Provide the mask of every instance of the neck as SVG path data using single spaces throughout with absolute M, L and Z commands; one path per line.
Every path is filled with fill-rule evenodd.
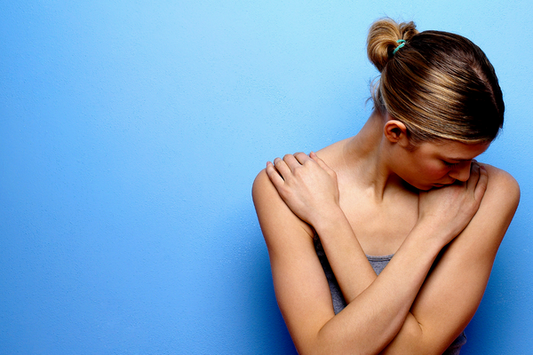
M 350 170 L 355 183 L 360 187 L 364 189 L 378 201 L 382 200 L 386 193 L 392 189 L 405 188 L 403 181 L 391 170 L 390 143 L 385 137 L 383 132 L 387 118 L 377 112 L 374 112 L 358 134 L 347 141 L 343 149 L 343 155 L 346 168 Z

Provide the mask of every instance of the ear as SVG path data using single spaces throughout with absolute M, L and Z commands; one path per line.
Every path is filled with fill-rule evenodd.
M 409 140 L 407 134 L 407 127 L 400 121 L 391 118 L 385 123 L 384 130 L 384 134 L 387 139 L 392 143 L 397 143 L 403 146 L 409 146 Z

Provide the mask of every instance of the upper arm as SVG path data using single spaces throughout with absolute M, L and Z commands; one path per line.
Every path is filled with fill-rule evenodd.
M 310 226 L 299 219 L 287 206 L 280 197 L 264 170 L 255 179 L 252 192 L 256 210 L 265 241 L 268 248 L 276 297 L 283 316 L 295 344 L 299 351 L 312 346 L 313 339 L 323 325 L 334 315 L 329 287 L 322 268 L 315 251 L 313 241 L 313 231 Z
M 520 192 L 517 183 L 508 173 L 490 166 L 486 166 L 489 176 L 488 186 L 478 211 L 464 231 L 444 250 L 441 257 L 423 285 L 412 307 L 411 312 L 419 323 L 422 334 L 420 346 L 438 347 L 441 354 L 467 325 L 477 310 L 487 284 L 498 248 L 513 217 L 519 202 Z M 400 332 L 395 340 L 398 344 L 402 342 L 402 336 L 409 337 L 409 332 Z M 391 349 L 395 346 L 394 341 L 390 344 Z

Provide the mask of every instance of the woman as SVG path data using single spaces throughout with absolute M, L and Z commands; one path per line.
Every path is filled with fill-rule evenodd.
M 498 248 L 518 205 L 520 188 L 509 174 L 492 166 L 475 162 L 474 158 L 486 150 L 502 126 L 504 107 L 501 91 L 493 68 L 481 50 L 466 38 L 453 34 L 435 31 L 418 32 L 412 22 L 399 24 L 385 18 L 373 24 L 368 35 L 368 56 L 382 74 L 373 91 L 374 111 L 358 134 L 309 155 L 299 153 L 275 159 L 256 178 L 253 188 L 254 203 L 269 253 L 277 301 L 297 350 L 302 354 L 457 354 L 466 340 L 463 331 L 473 316 L 482 298 Z

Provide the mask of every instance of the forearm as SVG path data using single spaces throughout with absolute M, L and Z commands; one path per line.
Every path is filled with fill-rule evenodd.
M 332 223 L 318 224 L 317 232 L 321 236 L 326 254 L 349 306 L 322 328 L 321 332 L 325 339 L 336 336 L 339 344 L 343 344 L 349 339 L 351 349 L 361 349 L 365 353 L 374 353 L 381 350 L 400 332 L 409 313 L 410 308 L 415 299 L 441 247 L 434 239 L 427 235 L 435 232 L 419 225 L 412 231 L 385 270 L 377 277 L 370 265 L 349 224 L 341 215 L 331 219 Z M 414 320 L 410 326 L 418 324 Z
M 369 270 L 370 266 L 345 216 L 335 215 L 335 207 L 327 209 L 325 203 L 318 204 L 319 208 L 308 208 L 307 213 L 329 223 L 321 223 L 316 218 L 304 220 L 309 224 L 302 223 L 302 217 L 295 215 L 273 190 L 267 176 L 263 173 L 254 184 L 254 202 L 269 251 L 276 294 L 280 308 L 299 352 L 303 354 L 358 353 L 442 353 L 471 319 L 483 293 L 497 249 L 518 202 L 518 188 L 509 192 L 509 179 L 496 173 L 490 176 L 493 187 L 483 199 L 484 203 L 466 229 L 455 239 L 453 233 L 457 223 L 454 218 L 445 218 L 449 207 L 444 206 L 440 213 L 420 214 L 418 222 L 385 270 L 377 277 Z M 324 248 L 343 289 L 353 291 L 348 307 L 335 316 L 333 312 L 330 291 L 312 241 L 313 232 L 309 225 L 320 235 Z M 428 277 L 427 274 L 442 247 L 454 239 Z M 423 211 L 429 210 L 427 202 L 441 203 L 442 198 L 432 200 L 425 196 L 425 204 L 418 202 Z
M 346 302 L 349 303 L 353 300 L 369 286 L 375 280 L 377 276 L 367 258 L 349 222 L 343 212 L 340 208 L 332 208 L 320 216 L 313 225 L 316 232 L 320 238 L 329 262 L 341 289 Z

